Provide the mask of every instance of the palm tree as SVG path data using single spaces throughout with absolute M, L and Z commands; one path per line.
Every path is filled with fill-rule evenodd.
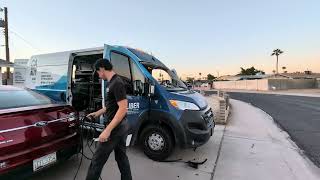
M 276 66 L 276 74 L 278 74 L 278 56 L 284 52 L 279 49 L 276 49 L 272 51 L 274 52 L 270 55 L 273 56 L 275 55 L 277 57 Z
M 282 69 L 285 74 L 286 70 L 285 72 L 286 69 L 285 65 L 284 67 L 283 65 Z

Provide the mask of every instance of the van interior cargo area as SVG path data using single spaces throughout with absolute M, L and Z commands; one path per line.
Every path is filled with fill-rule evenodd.
M 72 96 L 72 106 L 78 111 L 85 111 L 86 113 L 98 110 L 98 109 L 102 108 L 101 79 L 99 79 L 98 75 L 95 71 L 94 64 L 98 59 L 104 56 L 101 54 L 93 54 L 89 55 L 75 56 L 73 61 L 72 72 L 72 84 L 71 88 Z

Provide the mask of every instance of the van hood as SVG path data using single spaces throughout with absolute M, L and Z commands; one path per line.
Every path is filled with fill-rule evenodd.
M 172 95 L 175 95 L 172 97 L 178 100 L 192 102 L 199 106 L 201 110 L 207 108 L 208 104 L 204 96 L 197 92 L 188 90 L 188 91 L 175 92 L 171 92 Z

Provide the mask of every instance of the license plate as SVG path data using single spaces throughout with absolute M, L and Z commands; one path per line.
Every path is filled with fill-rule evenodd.
M 34 160 L 33 161 L 33 171 L 37 171 L 43 168 L 56 162 L 57 160 L 56 152 L 52 153 L 47 155 Z

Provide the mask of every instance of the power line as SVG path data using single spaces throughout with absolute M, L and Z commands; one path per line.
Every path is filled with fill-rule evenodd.
M 32 45 L 32 43 L 31 43 L 16 32 L 12 30 L 9 30 L 9 32 L 15 35 L 22 40 L 27 44 L 34 49 L 38 51 L 39 51 L 41 50 Z

